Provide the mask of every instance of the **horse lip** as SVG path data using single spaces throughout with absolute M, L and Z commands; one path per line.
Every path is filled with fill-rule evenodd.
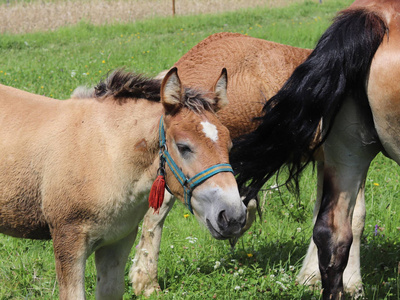
M 220 240 L 226 239 L 229 237 L 225 237 L 214 228 L 209 220 L 210 219 L 206 219 L 207 226 L 209 230 L 214 238 Z

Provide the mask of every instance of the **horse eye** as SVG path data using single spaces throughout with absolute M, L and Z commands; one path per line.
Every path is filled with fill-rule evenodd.
M 193 152 L 192 151 L 190 147 L 184 144 L 177 144 L 178 149 L 181 155 L 184 156 L 189 154 Z

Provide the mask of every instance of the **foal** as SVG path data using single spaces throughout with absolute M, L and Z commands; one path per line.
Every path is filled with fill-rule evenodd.
M 227 130 L 213 113 L 227 104 L 226 91 L 227 79 L 225 70 L 214 84 L 212 94 L 183 87 L 175 69 L 171 69 L 160 85 L 160 81 L 150 80 L 130 73 L 116 72 L 96 87 L 95 92 L 85 99 L 75 99 L 59 101 L 0 85 L 0 199 L 0 232 L 16 237 L 36 239 L 52 239 L 61 299 L 85 299 L 84 276 L 86 259 L 94 252 L 97 271 L 96 298 L 101 299 L 121 299 L 124 292 L 124 268 L 137 232 L 138 225 L 148 208 L 148 194 L 154 180 L 161 171 L 169 190 L 189 207 L 196 216 L 209 230 L 214 237 L 220 239 L 238 236 L 245 221 L 246 211 L 240 198 L 236 182 L 228 162 L 228 152 L 232 144 Z M 213 172 L 210 176 L 204 177 L 204 170 Z M 188 178 L 183 187 L 179 179 Z

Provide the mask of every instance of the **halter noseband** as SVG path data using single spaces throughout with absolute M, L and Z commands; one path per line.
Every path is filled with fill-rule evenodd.
M 203 171 L 188 179 L 174 161 L 171 156 L 167 149 L 165 133 L 164 126 L 163 117 L 160 118 L 159 133 L 160 161 L 160 165 L 159 172 L 161 175 L 165 175 L 165 162 L 166 162 L 174 175 L 179 182 L 182 186 L 184 190 L 184 201 L 189 211 L 193 214 L 191 203 L 192 190 L 196 187 L 209 178 L 221 172 L 229 172 L 233 173 L 233 170 L 230 164 L 218 164 L 211 167 Z M 172 194 L 167 185 L 167 190 Z

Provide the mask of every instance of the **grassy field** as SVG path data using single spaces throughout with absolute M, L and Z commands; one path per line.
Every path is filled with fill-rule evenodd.
M 308 1 L 282 8 L 258 8 L 214 15 L 185 16 L 152 19 L 129 24 L 118 24 L 95 26 L 84 22 L 72 27 L 63 27 L 52 32 L 23 34 L 3 34 L 0 39 L 0 83 L 36 93 L 60 99 L 67 99 L 74 88 L 83 84 L 92 86 L 113 69 L 122 67 L 152 76 L 169 67 L 194 45 L 212 33 L 223 31 L 238 32 L 295 46 L 312 48 L 323 31 L 327 28 L 336 12 L 350 4 L 350 0 L 327 1 L 321 5 L 316 1 Z M 151 299 L 159 297 L 170 299 L 186 298 L 191 299 L 320 299 L 320 293 L 296 284 L 294 280 L 298 272 L 312 233 L 311 217 L 315 193 L 315 174 L 308 168 L 302 179 L 300 203 L 284 189 L 279 191 L 272 189 L 262 192 L 263 216 L 239 242 L 235 250 L 231 249 L 228 242 L 214 240 L 181 205 L 176 205 L 167 219 L 164 230 L 159 263 L 159 282 L 163 290 L 159 296 L 153 295 Z M 362 271 L 367 299 L 400 299 L 399 269 L 400 253 L 399 220 L 400 202 L 395 201 L 400 190 L 399 171 L 395 163 L 379 155 L 372 163 L 366 186 L 367 218 L 362 244 Z M 0 299 L 57 299 L 58 289 L 55 276 L 51 242 L 23 240 L 0 235 Z M 93 299 L 96 279 L 94 261 L 92 257 L 88 260 L 86 274 L 86 289 L 88 299 Z M 126 275 L 126 288 L 125 299 L 134 298 Z M 131 264 L 130 260 L 125 270 L 127 275 Z M 130 259 L 134 258 L 135 248 L 131 252 Z M 266 187 L 276 184 L 271 181 Z

